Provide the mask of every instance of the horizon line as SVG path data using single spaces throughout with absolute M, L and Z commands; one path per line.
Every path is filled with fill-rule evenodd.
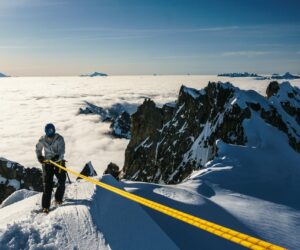
M 150 74 L 107 74 L 107 76 L 96 76 L 92 77 L 88 75 L 82 76 L 84 75 L 7 75 L 3 77 L 0 77 L 0 79 L 14 78 L 23 77 L 71 77 L 92 78 L 103 78 L 113 76 L 218 76 L 218 74 L 242 73 L 255 73 L 261 75 L 265 75 L 282 74 L 289 73 L 293 74 L 300 75 L 300 73 L 293 73 L 289 71 L 287 71 L 279 73 L 269 73 L 271 72 L 265 73 L 260 73 L 249 71 L 238 71 L 234 72 L 234 71 L 229 72 L 225 71 L 227 72 L 217 73 L 195 73 L 177 74 L 173 74 L 169 73 L 163 74 L 156 73 Z

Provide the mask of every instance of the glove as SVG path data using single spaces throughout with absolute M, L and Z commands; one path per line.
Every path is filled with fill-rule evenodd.
M 45 157 L 41 155 L 42 156 L 38 156 L 38 160 L 42 165 L 44 163 L 45 159 Z
M 59 160 L 59 155 L 55 155 L 54 158 L 53 156 L 51 160 L 55 162 Z

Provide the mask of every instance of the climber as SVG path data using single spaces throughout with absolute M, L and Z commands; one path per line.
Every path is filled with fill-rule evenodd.
M 43 172 L 43 185 L 42 206 L 42 210 L 45 214 L 49 212 L 50 205 L 53 186 L 53 176 L 55 175 L 58 181 L 58 185 L 55 194 L 55 201 L 56 205 L 62 204 L 65 190 L 66 172 L 54 166 L 50 163 L 45 163 L 45 160 L 51 160 L 63 166 L 65 166 L 64 156 L 65 152 L 65 145 L 64 138 L 56 132 L 55 127 L 53 124 L 50 123 L 45 126 L 45 134 L 41 137 L 36 145 L 36 153 L 38 161 L 42 164 Z M 43 149 L 44 151 L 44 156 L 43 153 Z

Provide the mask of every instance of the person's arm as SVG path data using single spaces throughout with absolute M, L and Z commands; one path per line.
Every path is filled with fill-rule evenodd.
M 58 144 L 58 161 L 60 161 L 64 159 L 65 149 L 65 142 L 63 137 L 60 137 L 60 140 Z
M 42 154 L 43 146 L 42 139 L 41 137 L 36 145 L 36 154 L 38 161 L 42 163 L 44 160 L 44 156 Z

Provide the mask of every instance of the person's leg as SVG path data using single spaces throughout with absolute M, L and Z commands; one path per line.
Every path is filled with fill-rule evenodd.
M 54 170 L 51 164 L 44 164 L 43 167 L 43 187 L 42 204 L 42 208 L 46 208 L 49 209 L 51 201 L 51 198 L 53 186 L 53 180 Z
M 55 174 L 57 178 L 58 182 L 58 184 L 55 195 L 55 200 L 62 203 L 65 190 L 66 174 L 67 173 L 63 170 L 56 167 L 55 170 Z

